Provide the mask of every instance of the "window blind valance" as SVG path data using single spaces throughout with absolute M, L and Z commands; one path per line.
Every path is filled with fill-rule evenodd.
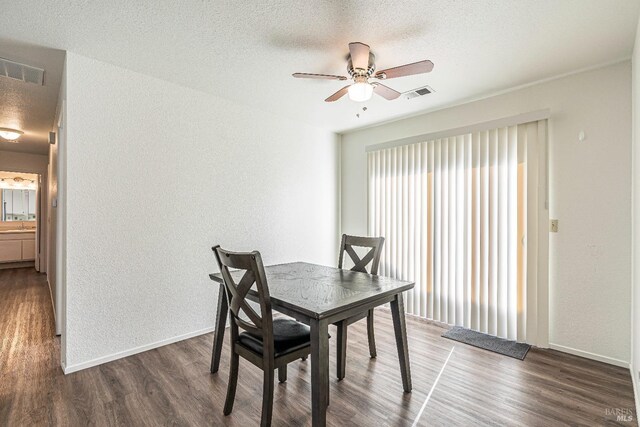
M 544 120 L 548 119 L 552 113 L 549 109 L 543 109 L 530 112 L 502 118 L 490 121 L 452 129 L 414 136 L 367 146 L 366 152 L 378 151 L 378 150 L 417 143 L 479 132 L 494 129 Z

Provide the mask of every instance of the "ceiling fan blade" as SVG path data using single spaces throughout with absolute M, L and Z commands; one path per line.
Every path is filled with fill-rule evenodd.
M 431 72 L 434 66 L 434 65 L 431 61 L 427 60 L 417 62 L 383 70 L 376 72 L 375 77 L 379 79 L 387 79 L 400 77 Z
M 378 83 L 374 85 L 374 93 L 375 93 L 383 97 L 388 100 L 393 100 L 397 98 L 401 95 L 401 93 L 384 85 Z
M 350 55 L 352 63 L 354 69 L 361 68 L 359 69 L 367 70 L 369 65 L 369 58 L 370 48 L 368 45 L 358 42 L 353 42 L 349 44 Z
M 347 77 L 343 76 L 331 75 L 322 74 L 306 73 L 295 73 L 291 75 L 295 78 L 302 78 L 317 79 L 338 80 L 347 80 Z
M 349 85 L 342 88 L 327 98 L 326 97 L 325 102 L 333 102 L 339 99 L 347 93 L 350 86 L 351 85 Z

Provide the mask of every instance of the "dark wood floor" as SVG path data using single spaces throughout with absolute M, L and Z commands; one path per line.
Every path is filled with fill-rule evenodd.
M 376 313 L 378 359 L 369 359 L 365 323 L 361 321 L 349 328 L 347 378 L 340 382 L 331 380 L 331 404 L 328 410 L 328 424 L 334 426 L 412 426 L 447 358 L 451 356 L 416 425 L 598 425 L 615 424 L 615 417 L 606 415 L 609 408 L 632 409 L 634 404 L 631 380 L 627 370 L 553 351 L 533 349 L 523 362 L 440 338 L 443 328 L 414 318 L 407 321 L 414 392 L 403 394 L 390 315 L 382 309 Z M 208 334 L 65 376 L 59 366 L 59 339 L 54 337 L 54 325 L 50 299 L 44 277 L 31 269 L 0 270 L 0 330 L 2 339 L 0 358 L 0 425 L 214 425 L 245 426 L 259 425 L 262 372 L 242 360 L 234 412 L 226 418 L 222 413 L 227 381 L 228 347 L 224 348 L 219 375 L 210 375 L 209 368 L 212 335 Z M 290 364 L 287 384 L 276 384 L 273 426 L 301 426 L 310 424 L 310 362 Z M 335 337 L 331 344 L 331 374 L 335 374 Z

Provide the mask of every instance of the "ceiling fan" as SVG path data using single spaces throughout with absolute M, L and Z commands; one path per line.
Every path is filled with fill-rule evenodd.
M 349 46 L 349 52 L 347 70 L 354 83 L 344 87 L 324 100 L 327 102 L 334 102 L 348 93 L 351 100 L 358 102 L 363 102 L 369 100 L 374 92 L 388 100 L 398 99 L 401 93 L 378 82 L 370 83 L 369 79 L 383 80 L 417 74 L 428 73 L 433 69 L 434 65 L 431 61 L 426 60 L 387 69 L 376 72 L 375 61 L 375 56 L 368 45 L 358 42 L 351 42 Z M 295 73 L 291 76 L 298 78 L 323 79 L 334 80 L 347 80 L 348 78 L 343 76 L 307 73 Z

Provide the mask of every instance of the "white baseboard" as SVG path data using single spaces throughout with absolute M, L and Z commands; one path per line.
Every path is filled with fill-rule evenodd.
M 640 412 L 640 383 L 638 375 L 638 372 L 631 363 L 629 367 L 632 379 L 633 386 L 634 392 L 636 411 L 635 410 L 636 420 Z
M 53 309 L 54 319 L 54 323 L 55 321 L 57 326 L 56 318 L 57 320 L 57 314 L 55 308 L 55 304 L 52 290 L 50 282 L 48 276 L 47 278 L 47 283 L 50 295 L 50 297 Z M 57 332 L 56 330 L 56 335 L 58 335 Z
M 549 348 L 555 350 L 586 358 L 621 367 L 628 369 L 630 365 L 628 361 L 625 361 L 605 356 L 564 346 L 556 344 L 549 343 Z
M 68 366 L 62 365 L 64 374 L 68 374 L 99 365 L 112 361 L 136 354 L 170 344 L 194 337 L 212 332 L 215 328 L 211 327 L 204 329 L 173 337 L 120 352 L 98 358 L 77 364 Z

